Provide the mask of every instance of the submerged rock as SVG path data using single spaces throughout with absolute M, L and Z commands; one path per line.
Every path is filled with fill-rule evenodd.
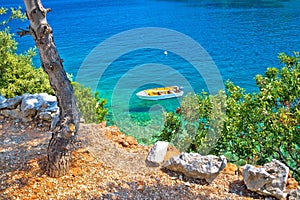
M 208 183 L 212 183 L 214 180 L 219 174 L 226 166 L 227 162 L 226 157 L 222 155 L 222 156 L 218 157 L 213 155 L 209 155 L 203 156 L 197 153 L 181 153 L 179 156 L 173 157 L 166 162 L 163 166 L 165 168 L 175 172 L 179 172 L 182 173 L 187 176 L 192 178 L 205 179 Z
M 285 198 L 287 194 L 285 193 L 284 192 L 287 182 L 289 170 L 289 168 L 282 163 L 277 160 L 274 160 L 270 163 L 268 163 L 263 166 L 264 167 L 258 168 L 248 164 L 245 167 L 243 171 L 243 175 L 244 181 L 248 189 L 250 190 L 266 196 L 272 196 L 278 199 Z

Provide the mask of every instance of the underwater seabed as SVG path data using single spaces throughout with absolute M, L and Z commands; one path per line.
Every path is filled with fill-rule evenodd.
M 167 112 L 173 112 L 179 107 L 181 98 L 169 99 L 164 100 L 152 101 L 143 100 L 136 98 L 131 102 L 129 106 L 120 104 L 109 107 L 109 113 L 107 117 L 107 125 L 117 125 L 121 131 L 128 135 L 134 136 L 140 144 L 149 144 L 151 138 L 159 133 L 164 128 L 165 114 Z

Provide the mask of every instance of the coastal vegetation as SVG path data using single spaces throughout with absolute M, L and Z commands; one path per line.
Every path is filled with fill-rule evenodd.
M 17 43 L 13 37 L 7 24 L 14 19 L 19 19 L 24 20 L 25 18 L 20 9 L 10 8 L 10 16 L 5 20 L 1 22 L 0 41 L 0 84 L 1 82 L 0 94 L 8 98 L 28 92 L 29 93 L 43 92 L 53 94 L 53 91 L 50 86 L 49 81 L 46 75 L 41 68 L 37 69 L 32 66 L 32 58 L 35 54 L 35 49 L 31 48 L 27 51 L 23 53 L 19 54 L 16 53 L 17 49 Z M 0 15 L 4 15 L 8 13 L 8 9 L 2 8 L 0 10 Z
M 166 119 L 164 128 L 159 135 L 154 138 L 156 140 L 164 140 L 176 144 L 177 140 L 182 141 L 177 144 L 190 144 L 187 148 L 190 152 L 210 153 L 217 155 L 224 154 L 230 162 L 242 165 L 249 163 L 261 165 L 274 159 L 278 159 L 289 167 L 296 179 L 300 181 L 300 68 L 300 56 L 299 52 L 294 52 L 293 55 L 279 54 L 280 64 L 279 68 L 268 68 L 264 75 L 257 75 L 255 78 L 259 91 L 254 93 L 246 93 L 244 89 L 236 85 L 230 81 L 226 82 L 225 100 L 223 91 L 216 95 L 211 95 L 206 92 L 199 94 L 186 96 L 182 101 L 181 105 L 177 112 L 166 113 Z M 196 121 L 191 114 L 199 117 Z M 195 104 L 195 98 L 198 103 L 198 105 Z M 218 106 L 220 109 L 213 109 Z

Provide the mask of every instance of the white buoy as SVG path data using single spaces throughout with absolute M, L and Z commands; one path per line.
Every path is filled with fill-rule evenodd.
M 165 49 L 164 53 L 167 57 L 168 53 Z

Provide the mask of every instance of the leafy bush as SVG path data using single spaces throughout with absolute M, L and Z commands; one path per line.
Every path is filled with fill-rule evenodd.
M 158 136 L 155 136 L 154 140 L 155 142 L 160 140 L 161 141 L 172 141 L 175 137 L 179 130 L 181 125 L 181 121 L 179 116 L 172 112 L 167 112 L 169 113 L 165 113 L 165 117 L 164 128 Z
M 198 152 L 202 154 L 207 154 L 212 148 L 216 143 L 220 135 L 223 128 L 223 124 L 225 119 L 225 96 L 224 92 L 220 91 L 217 95 L 211 96 L 207 92 L 203 92 L 200 94 L 189 94 L 183 98 L 179 108 L 177 110 L 176 114 L 171 112 L 166 114 L 166 116 L 163 130 L 161 132 L 155 139 L 160 140 L 168 141 L 172 143 L 178 148 L 183 151 Z
M 86 88 L 82 85 L 77 82 L 72 82 L 72 85 L 74 89 L 74 95 L 76 99 L 76 103 L 79 110 L 81 114 L 86 123 L 99 123 L 103 121 L 104 121 L 105 117 L 108 113 L 107 108 L 104 108 L 105 103 L 106 105 L 106 100 L 99 97 L 97 91 L 95 95 L 94 96 L 90 88 Z
M 281 69 L 273 68 L 268 68 L 264 75 L 256 75 L 256 82 L 259 88 L 259 92 L 251 94 L 244 94 L 243 90 L 231 83 L 227 84 L 228 97 L 227 98 L 227 118 L 222 135 L 223 141 L 219 140 L 219 144 L 215 150 L 215 153 L 226 152 L 234 152 L 237 158 L 246 160 L 247 162 L 261 164 L 269 161 L 274 158 L 279 160 L 284 163 L 294 172 L 294 175 L 299 181 L 300 177 L 300 134 L 300 98 L 300 74 L 299 53 L 294 53 L 293 57 L 283 54 L 279 54 L 280 61 L 283 65 Z
M 255 77 L 259 92 L 249 94 L 242 88 L 229 81 L 226 82 L 226 98 L 223 91 L 216 95 L 212 96 L 204 92 L 198 95 L 199 110 L 198 127 L 194 136 L 188 128 L 183 129 L 183 125 L 187 121 L 186 116 L 196 107 L 189 97 L 183 99 L 179 113 L 167 114 L 172 117 L 166 118 L 165 126 L 158 138 L 173 142 L 176 137 L 183 138 L 188 135 L 190 139 L 190 146 L 185 150 L 203 153 L 224 154 L 232 162 L 239 164 L 251 163 L 254 164 L 262 164 L 270 161 L 275 158 L 286 164 L 290 169 L 297 180 L 300 180 L 300 72 L 299 53 L 295 52 L 291 57 L 285 54 L 279 54 L 280 63 L 282 63 L 281 69 L 273 68 L 268 68 L 264 75 L 258 75 Z M 214 148 L 207 148 L 215 144 Z M 188 134 L 184 133 L 184 129 Z
M 53 94 L 53 90 L 50 86 L 47 75 L 43 71 L 42 69 L 35 69 L 32 65 L 32 58 L 35 54 L 34 50 L 30 49 L 26 52 L 22 54 L 16 54 L 17 44 L 13 37 L 13 35 L 9 33 L 9 28 L 5 27 L 5 26 L 10 20 L 22 17 L 21 10 L 10 9 L 12 13 L 8 20 L 1 22 L 2 26 L 4 29 L 0 31 L 0 83 L 1 87 L 0 90 L 0 94 L 8 98 L 13 97 L 17 95 L 21 95 L 27 92 L 31 93 L 42 92 Z M 6 14 L 7 9 L 1 8 L 0 10 L 0 14 Z

